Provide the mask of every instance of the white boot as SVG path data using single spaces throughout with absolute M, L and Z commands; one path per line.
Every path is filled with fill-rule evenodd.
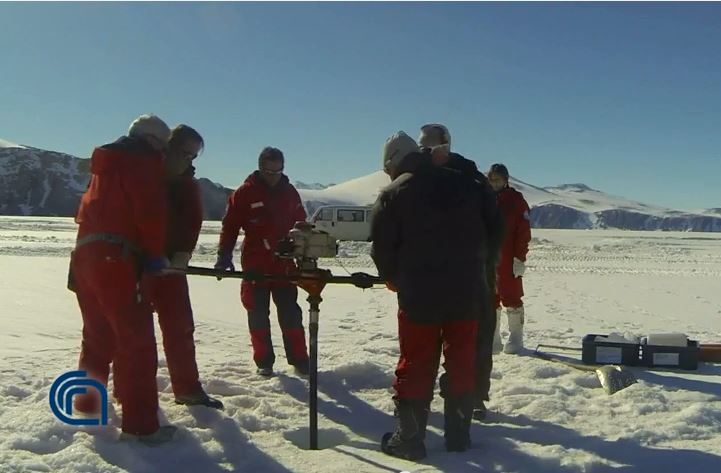
M 518 354 L 523 348 L 523 336 L 524 314 L 524 306 L 514 308 L 508 308 L 506 309 L 510 334 L 508 340 L 505 345 L 504 352 L 508 354 Z
M 494 337 L 492 347 L 492 354 L 499 354 L 503 349 L 503 344 L 501 339 L 500 328 L 502 310 L 500 307 L 496 309 L 496 328 L 494 333 Z

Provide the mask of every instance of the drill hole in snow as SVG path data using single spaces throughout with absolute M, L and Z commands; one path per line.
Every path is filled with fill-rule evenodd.
M 319 429 L 318 434 L 318 449 L 329 449 L 348 442 L 348 437 L 344 432 L 338 429 Z M 310 449 L 310 443 L 309 430 L 307 427 L 289 431 L 284 433 L 284 438 L 292 443 L 297 447 L 301 449 L 308 450 Z

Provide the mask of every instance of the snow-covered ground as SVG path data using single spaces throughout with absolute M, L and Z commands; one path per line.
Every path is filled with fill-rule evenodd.
M 384 289 L 361 290 L 342 286 L 327 287 L 321 307 L 320 344 L 320 451 L 307 451 L 307 382 L 296 377 L 280 356 L 276 366 L 279 375 L 269 380 L 254 375 L 245 317 L 238 300 L 238 281 L 191 277 L 192 299 L 196 315 L 198 363 L 206 390 L 224 401 L 225 412 L 174 405 L 161 345 L 158 378 L 162 420 L 180 426 L 182 435 L 172 443 L 155 449 L 117 441 L 119 410 L 111 407 L 111 424 L 103 428 L 77 428 L 58 422 L 48 406 L 49 385 L 61 373 L 76 368 L 82 322 L 73 295 L 65 289 L 66 268 L 75 228 L 70 219 L 0 217 L 0 472 L 223 472 L 365 472 L 410 471 L 595 472 L 600 471 L 721 472 L 721 365 L 702 364 L 697 372 L 682 372 L 631 368 L 641 382 L 611 396 L 604 393 L 594 375 L 526 356 L 498 355 L 495 359 L 489 421 L 472 427 L 473 449 L 461 454 L 447 454 L 443 448 L 441 402 L 435 397 L 427 442 L 429 457 L 421 465 L 394 459 L 377 452 L 380 435 L 393 427 L 390 385 L 398 352 L 393 294 Z M 545 343 L 578 346 L 585 333 L 632 332 L 638 334 L 679 331 L 703 342 L 721 342 L 721 234 L 551 230 L 535 230 L 526 278 L 527 346 Z M 342 244 L 340 258 L 322 262 L 338 274 L 358 270 L 373 271 L 366 243 Z M 209 266 L 213 262 L 218 223 L 206 223 L 194 264 Z M 279 331 L 274 323 L 274 343 L 281 354 Z

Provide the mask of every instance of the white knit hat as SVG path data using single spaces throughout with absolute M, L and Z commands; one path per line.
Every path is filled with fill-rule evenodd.
M 147 114 L 145 115 L 141 115 L 132 122 L 128 130 L 128 136 L 142 138 L 149 136 L 153 137 L 163 144 L 167 144 L 171 132 L 167 124 L 157 116 L 152 114 Z
M 398 131 L 398 132 L 390 136 L 386 141 L 383 148 L 382 158 L 383 170 L 388 174 L 397 167 L 400 162 L 400 160 L 409 154 L 419 151 L 419 147 L 415 141 L 403 131 Z

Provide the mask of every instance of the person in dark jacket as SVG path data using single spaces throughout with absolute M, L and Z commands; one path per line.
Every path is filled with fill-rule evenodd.
M 402 131 L 387 139 L 384 149 L 384 169 L 394 181 L 380 193 L 374 207 L 371 227 L 372 256 L 381 277 L 387 281 L 389 287 L 397 291 L 400 353 L 394 384 L 398 424 L 394 432 L 384 435 L 381 445 L 383 451 L 389 455 L 415 460 L 425 457 L 424 437 L 441 351 L 444 355 L 448 380 L 444 399 L 445 437 L 447 451 L 465 451 L 470 443 L 470 425 L 473 405 L 475 345 L 478 315 L 484 302 L 485 274 L 483 269 L 486 250 L 484 243 L 485 230 L 482 215 L 482 199 L 476 182 L 456 170 L 433 164 L 429 154 L 420 153 L 416 142 Z
M 223 218 L 216 269 L 233 270 L 233 251 L 241 228 L 245 233 L 241 253 L 241 264 L 244 271 L 253 271 L 263 274 L 286 275 L 297 271 L 294 260 L 279 258 L 276 254 L 279 241 L 285 237 L 297 221 L 306 221 L 306 213 L 297 190 L 283 173 L 284 165 L 284 155 L 278 148 L 266 147 L 261 151 L 258 162 L 259 169 L 250 175 L 245 181 L 229 198 L 226 214 Z M 300 375 L 307 376 L 309 369 L 301 307 L 297 304 L 297 287 L 289 282 L 268 282 L 244 280 L 241 284 L 241 301 L 248 313 L 248 320 L 254 359 L 260 376 L 272 376 L 275 357 L 271 337 L 269 314 L 271 296 L 276 306 L 287 360 Z
M 426 124 L 421 128 L 419 143 L 432 156 L 435 163 L 456 170 L 477 181 L 483 197 L 483 209 L 482 213 L 486 230 L 485 238 L 487 253 L 484 261 L 487 286 L 484 293 L 495 294 L 496 269 L 504 234 L 504 226 L 502 214 L 497 204 L 495 193 L 485 175 L 479 171 L 475 162 L 451 151 L 451 137 L 447 128 L 441 124 Z M 497 330 L 497 320 L 495 305 L 492 297 L 486 297 L 488 303 L 483 305 L 479 318 L 476 352 L 474 402 L 474 418 L 481 421 L 486 417 L 487 409 L 485 402 L 489 401 L 491 378 L 493 363 L 492 356 L 495 351 L 493 346 L 494 334 Z M 440 376 L 441 394 L 443 394 L 445 376 Z
M 143 279 L 143 293 L 151 303 L 158 316 L 166 359 L 176 403 L 190 405 L 203 405 L 222 410 L 223 403 L 207 395 L 200 384 L 195 352 L 193 311 L 191 305 L 187 277 L 185 273 L 198 239 L 203 219 L 203 213 L 200 188 L 194 176 L 195 168 L 191 165 L 205 145 L 201 135 L 192 127 L 182 124 L 171 130 L 165 162 L 167 193 L 169 207 L 167 237 L 165 253 L 170 262 L 170 267 L 178 272 L 159 276 L 148 276 Z

